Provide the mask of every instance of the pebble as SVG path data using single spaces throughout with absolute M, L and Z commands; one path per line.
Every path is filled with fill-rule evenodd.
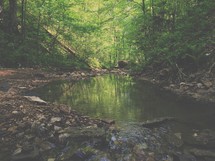
M 46 161 L 55 161 L 55 159 L 54 158 L 50 158 Z
M 59 117 L 52 117 L 51 119 L 51 123 L 60 122 L 61 120 L 61 118 Z
M 201 83 L 197 83 L 197 87 L 199 88 L 203 88 L 203 84 Z
M 54 126 L 54 130 L 57 131 L 63 130 L 62 129 L 62 128 L 58 126 Z
M 16 111 L 12 111 L 12 114 L 18 114 L 20 112 Z
M 14 151 L 13 155 L 17 155 L 21 153 L 22 152 L 22 148 L 20 147 L 18 148 Z
M 62 142 L 67 138 L 71 136 L 71 134 L 67 133 L 62 133 L 64 134 L 60 134 L 59 137 L 59 141 Z

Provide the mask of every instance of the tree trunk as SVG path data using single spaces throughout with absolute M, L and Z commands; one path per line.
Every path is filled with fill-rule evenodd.
M 3 11 L 4 9 L 3 4 L 3 0 L 0 0 L 0 28 L 2 26 L 3 20 Z
M 3 0 L 0 0 L 0 15 L 3 11 Z
M 18 31 L 17 24 L 18 26 L 17 19 L 17 0 L 9 0 L 9 10 L 8 21 L 7 19 L 8 23 L 7 28 L 9 33 L 16 33 L 14 34 L 18 33 Z
M 176 12 L 177 8 L 177 1 L 174 0 L 173 3 L 174 1 L 174 8 L 172 18 L 172 26 L 171 29 L 173 33 L 175 29 L 176 18 L 176 14 L 177 10 Z
M 142 0 L 142 9 L 144 16 L 145 14 L 145 0 Z
M 26 16 L 26 6 L 27 0 L 22 0 L 22 10 L 21 19 L 22 17 L 21 24 L 21 30 L 23 38 L 24 40 L 25 36 L 26 28 L 25 26 L 26 26 L 25 22 Z
M 154 35 L 155 25 L 155 17 L 154 4 L 154 0 L 151 0 L 151 9 L 152 23 L 152 32 Z

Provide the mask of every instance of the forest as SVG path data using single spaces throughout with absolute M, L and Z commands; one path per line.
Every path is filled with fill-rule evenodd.
M 97 0 L 93 1 L 89 0 L 40 0 L 36 1 L 30 0 L 0 0 L 0 67 L 27 67 L 42 66 L 73 68 L 109 68 L 116 67 L 118 62 L 122 60 L 129 62 L 129 69 L 136 71 L 142 71 L 146 66 L 161 67 L 166 67 L 171 68 L 174 72 L 180 69 L 184 72 L 195 72 L 203 68 L 209 70 L 213 68 L 215 59 L 214 52 L 214 12 L 215 4 L 213 0 L 108 0 Z
M 215 5 L 214 0 L 0 0 L 0 161 L 7 161 L 148 161 L 215 161 L 215 156 L 215 54 Z

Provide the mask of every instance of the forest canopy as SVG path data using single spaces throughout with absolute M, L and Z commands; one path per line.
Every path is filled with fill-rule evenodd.
M 0 66 L 4 67 L 47 66 L 61 67 L 82 68 L 99 68 L 103 67 L 108 68 L 117 66 L 117 62 L 121 60 L 125 60 L 129 62 L 130 68 L 134 70 L 142 70 L 146 65 L 151 64 L 161 63 L 172 68 L 181 68 L 189 69 L 192 65 L 192 70 L 197 70 L 201 67 L 211 68 L 215 60 L 214 47 L 214 12 L 215 4 L 213 0 L 93 0 L 39 0 L 35 1 L 31 0 L 0 0 Z

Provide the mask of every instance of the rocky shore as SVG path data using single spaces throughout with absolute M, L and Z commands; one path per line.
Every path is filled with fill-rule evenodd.
M 146 68 L 148 69 L 142 71 L 142 72 L 135 75 L 134 73 L 134 77 L 148 81 L 159 86 L 163 89 L 170 91 L 183 98 L 201 102 L 215 104 L 215 71 L 211 70 L 211 71 L 204 70 L 200 71 L 190 74 L 181 73 L 179 74 L 172 71 L 168 68 L 164 68 L 159 70 L 153 70 L 149 68 Z

